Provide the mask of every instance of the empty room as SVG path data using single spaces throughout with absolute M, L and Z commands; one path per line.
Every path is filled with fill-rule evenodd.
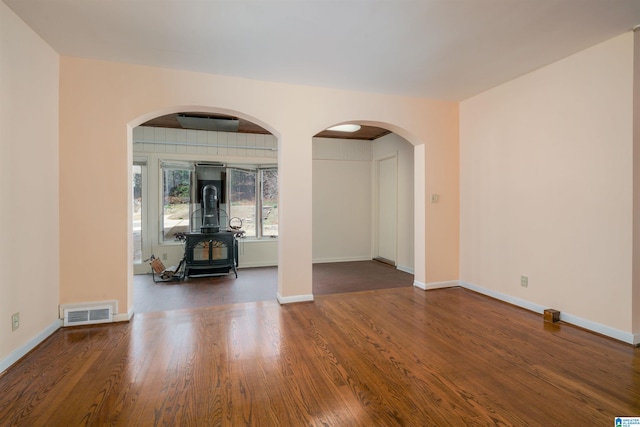
M 624 0 L 224 1 L 1 0 L 0 11 L 0 249 L 0 425 L 172 425 L 285 426 L 632 425 L 640 419 L 640 1 Z

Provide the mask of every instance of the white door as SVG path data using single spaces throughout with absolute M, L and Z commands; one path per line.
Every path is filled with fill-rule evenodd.
M 396 261 L 397 245 L 397 156 L 393 156 L 382 159 L 376 161 L 376 181 L 377 225 L 376 224 L 377 245 L 376 258 L 380 258 L 395 265 Z

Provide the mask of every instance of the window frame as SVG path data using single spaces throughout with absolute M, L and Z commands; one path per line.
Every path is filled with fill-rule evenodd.
M 265 235 L 263 227 L 264 226 L 263 211 L 263 171 L 268 170 L 278 170 L 278 166 L 273 164 L 257 165 L 236 165 L 230 164 L 226 166 L 227 181 L 226 184 L 227 199 L 230 219 L 231 204 L 232 200 L 231 179 L 230 180 L 232 170 L 255 173 L 255 180 L 254 184 L 255 188 L 255 218 L 256 236 L 246 236 L 245 239 L 250 241 L 271 240 L 276 240 L 280 234 L 270 235 Z
M 258 169 L 259 171 L 257 180 L 259 181 L 260 207 L 258 210 L 260 215 L 260 234 L 262 238 L 276 239 L 279 235 L 279 227 L 276 228 L 276 235 L 266 235 L 264 232 L 264 220 L 265 222 L 264 213 L 264 173 L 267 171 L 276 171 L 276 183 L 278 178 L 278 170 L 277 166 L 270 166 L 268 167 L 262 167 Z M 279 186 L 276 184 L 276 189 L 277 193 L 276 200 L 276 210 L 279 203 Z M 276 222 L 277 226 L 279 226 L 279 222 Z
M 192 212 L 192 190 L 194 185 L 195 165 L 195 161 L 188 161 L 170 160 L 159 160 L 159 191 L 160 195 L 159 200 L 159 216 L 158 243 L 162 245 L 173 244 L 178 241 L 174 238 L 165 238 L 165 190 L 164 186 L 165 182 L 165 171 L 170 170 L 189 170 L 189 199 L 188 204 L 189 208 L 187 222 L 187 231 L 190 231 L 192 226 L 191 222 Z

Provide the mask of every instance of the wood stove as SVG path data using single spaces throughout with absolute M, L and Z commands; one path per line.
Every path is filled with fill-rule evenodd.
M 214 233 L 185 233 L 185 276 L 208 276 L 229 274 L 232 270 L 237 278 L 238 255 L 237 232 L 231 231 L 221 231 Z

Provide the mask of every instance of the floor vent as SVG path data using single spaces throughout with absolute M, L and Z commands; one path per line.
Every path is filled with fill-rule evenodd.
M 63 326 L 71 326 L 113 322 L 113 310 L 112 306 L 93 306 L 89 308 L 82 308 L 64 309 L 64 319 Z

